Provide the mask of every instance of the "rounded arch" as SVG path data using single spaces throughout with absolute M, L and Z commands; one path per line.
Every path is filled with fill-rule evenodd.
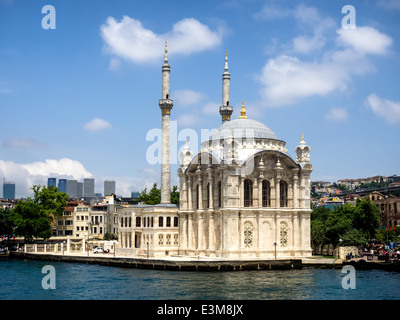
M 284 180 L 280 180 L 279 183 L 279 189 L 280 203 L 280 207 L 287 207 L 288 205 L 288 182 Z
M 198 169 L 198 165 L 208 167 L 208 165 L 212 165 L 216 166 L 220 165 L 220 161 L 211 153 L 206 151 L 207 152 L 201 152 L 199 153 L 195 156 L 193 158 L 189 164 L 186 170 L 186 172 L 194 172 Z
M 264 207 L 270 207 L 271 205 L 271 184 L 269 180 L 265 179 L 263 179 L 262 182 L 262 191 L 261 206 Z
M 243 166 L 249 165 L 250 162 L 255 163 L 255 159 L 261 157 L 265 155 L 270 155 L 274 156 L 279 157 L 281 163 L 284 163 L 288 168 L 293 169 L 295 168 L 300 169 L 302 167 L 297 163 L 287 154 L 283 152 L 276 150 L 262 150 L 255 153 L 251 156 L 244 162 Z M 257 164 L 258 166 L 258 161 Z

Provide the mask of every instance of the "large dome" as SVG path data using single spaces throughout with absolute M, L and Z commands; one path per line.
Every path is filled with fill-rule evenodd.
M 210 138 L 210 140 L 217 140 L 224 139 L 228 138 L 231 134 L 235 138 L 243 138 L 266 139 L 279 140 L 275 133 L 269 128 L 263 124 L 255 120 L 249 119 L 237 119 L 233 120 L 224 122 Z

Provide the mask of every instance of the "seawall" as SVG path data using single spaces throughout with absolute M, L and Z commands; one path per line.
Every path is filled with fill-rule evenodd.
M 192 271 L 231 271 L 254 270 L 281 270 L 300 269 L 303 267 L 301 259 L 253 260 L 198 260 L 192 259 L 186 260 L 178 259 L 150 259 L 122 257 L 98 256 L 66 255 L 32 253 L 16 252 L 12 252 L 10 257 L 14 258 L 38 260 L 49 261 L 55 261 L 70 262 L 90 264 L 97 264 L 107 266 L 161 270 Z

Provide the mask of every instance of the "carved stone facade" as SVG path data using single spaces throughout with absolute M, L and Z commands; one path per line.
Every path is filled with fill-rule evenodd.
M 304 156 L 301 164 L 295 162 L 287 153 L 283 141 L 266 136 L 272 132 L 266 127 L 262 132 L 251 132 L 254 121 L 246 119 L 232 120 L 233 125 L 232 129 L 240 128 L 238 134 L 232 135 L 232 131 L 224 139 L 221 135 L 226 123 L 221 126 L 218 133 L 207 142 L 202 144 L 202 150 L 187 166 L 183 161 L 178 171 L 181 192 L 179 216 L 180 220 L 180 238 L 179 255 L 201 255 L 229 258 L 256 257 L 274 257 L 276 252 L 277 257 L 301 257 L 311 255 L 310 240 L 310 174 L 313 168 L 309 163 L 309 147 L 301 144 Z M 249 136 L 241 135 L 241 130 L 246 127 Z M 215 141 L 215 137 L 222 138 Z M 239 125 L 235 126 L 235 120 Z M 258 123 L 260 128 L 264 126 Z

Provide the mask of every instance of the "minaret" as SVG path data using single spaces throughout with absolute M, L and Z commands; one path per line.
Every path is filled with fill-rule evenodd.
M 169 204 L 170 202 L 171 179 L 170 174 L 170 112 L 173 106 L 173 102 L 170 98 L 170 67 L 168 63 L 167 41 L 165 41 L 165 48 L 164 63 L 162 67 L 162 99 L 159 100 L 159 106 L 161 110 L 162 116 L 162 124 L 161 167 L 161 204 Z
M 230 75 L 228 71 L 228 65 L 227 50 L 225 53 L 225 64 L 224 68 L 225 70 L 222 76 L 223 85 L 222 90 L 222 104 L 219 111 L 222 117 L 222 123 L 227 122 L 225 121 L 230 121 L 230 115 L 231 117 L 233 111 L 233 107 L 231 106 L 230 105 Z

